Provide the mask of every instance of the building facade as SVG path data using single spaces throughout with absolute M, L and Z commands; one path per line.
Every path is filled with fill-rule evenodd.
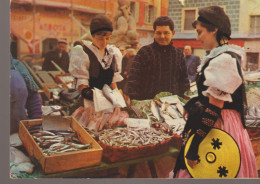
M 201 58 L 205 53 L 199 41 L 196 40 L 196 33 L 191 24 L 197 17 L 199 8 L 215 5 L 221 6 L 225 11 L 229 17 L 231 22 L 232 32 L 230 44 L 235 44 L 245 48 L 247 59 L 247 61 L 243 67 L 247 70 L 255 70 L 260 69 L 260 9 L 257 7 L 260 7 L 260 1 L 254 0 L 170 0 L 169 3 L 168 15 L 174 20 L 176 33 L 174 37 L 174 44 L 176 47 L 183 48 L 186 44 L 190 45 L 193 49 L 194 54 L 199 55 Z
M 96 14 L 106 14 L 112 20 L 119 5 L 117 0 L 38 0 L 11 0 L 10 13 L 11 49 L 14 56 L 20 59 L 29 54 L 34 55 L 43 55 L 50 50 L 54 49 L 58 39 L 65 39 L 68 43 L 68 51 L 75 41 L 89 36 L 89 29 L 90 21 Z M 161 15 L 167 15 L 168 9 L 168 0 L 137 0 L 133 1 L 131 0 L 131 12 L 136 22 L 136 29 L 138 33 L 140 47 L 152 41 L 152 32 L 153 34 L 152 24 L 155 18 Z

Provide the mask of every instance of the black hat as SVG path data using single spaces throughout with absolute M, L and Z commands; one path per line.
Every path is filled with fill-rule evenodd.
M 199 10 L 199 14 L 198 21 L 215 26 L 216 26 L 223 35 L 230 39 L 231 31 L 231 26 L 229 18 L 222 8 L 218 6 L 212 6 L 208 7 L 202 8 Z
M 108 31 L 112 32 L 113 30 L 112 24 L 111 20 L 106 16 L 104 15 L 98 15 L 94 17 L 91 21 L 90 25 L 90 29 L 91 35 L 92 35 L 97 32 L 102 31 Z

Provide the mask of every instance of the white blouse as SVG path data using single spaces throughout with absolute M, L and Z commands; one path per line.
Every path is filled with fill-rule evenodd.
M 77 78 L 77 83 L 76 87 L 77 89 L 79 85 L 89 85 L 89 73 L 90 61 L 88 56 L 83 49 L 84 48 L 80 45 L 76 45 L 78 46 L 73 47 L 71 51 L 71 56 L 70 60 L 69 71 L 74 78 Z M 121 71 L 122 59 L 122 55 L 119 49 L 113 45 L 107 45 L 106 49 L 107 49 L 109 54 L 103 57 L 103 56 L 97 47 L 96 47 L 89 41 L 83 40 L 82 42 L 94 53 L 103 68 L 105 69 L 109 68 L 112 63 L 113 55 L 114 57 L 117 65 L 118 71 L 115 72 L 113 77 L 112 82 L 119 82 L 123 80 L 123 77 L 120 75 Z M 106 62 L 107 60 L 107 64 L 106 66 L 102 60 L 103 58 Z
M 223 52 L 231 51 L 238 54 L 244 59 L 243 49 L 240 47 L 232 45 L 228 45 L 226 46 L 219 47 L 212 50 L 209 55 L 205 56 L 202 60 L 202 62 L 197 71 L 200 72 L 203 65 L 207 63 L 211 59 L 212 59 L 209 64 L 207 68 L 204 70 L 205 78 L 206 79 L 203 84 L 209 87 L 204 91 L 201 93 L 205 96 L 211 95 L 217 99 L 225 101 L 232 102 L 231 94 L 233 94 L 236 90 L 242 83 L 242 80 L 239 74 L 237 67 L 237 63 L 236 59 L 229 54 Z

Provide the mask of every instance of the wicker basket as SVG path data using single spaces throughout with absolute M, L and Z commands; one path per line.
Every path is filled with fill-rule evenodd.
M 175 134 L 173 134 L 171 138 L 165 140 L 155 145 L 142 146 L 136 147 L 117 147 L 108 145 L 100 141 L 98 142 L 101 146 L 103 149 L 103 158 L 102 156 L 103 161 L 111 163 L 114 162 L 127 160 L 134 159 L 142 157 L 160 154 L 168 151 L 170 147 L 175 147 L 179 149 L 180 149 L 182 140 L 180 136 Z

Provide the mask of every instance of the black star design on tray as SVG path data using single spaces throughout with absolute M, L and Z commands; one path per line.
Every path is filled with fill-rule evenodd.
M 198 163 L 202 162 L 201 161 L 200 157 L 199 155 L 197 161 L 198 159 Z
M 221 165 L 218 169 L 220 170 L 217 170 L 217 173 L 219 173 L 219 177 L 224 177 L 222 176 L 227 177 L 228 169 L 227 171 L 225 166 L 224 165 L 222 169 Z
M 220 149 L 220 145 L 222 145 L 222 142 L 219 142 L 219 140 L 217 137 L 216 141 L 213 137 L 212 141 L 214 142 L 210 143 L 213 145 L 213 149 L 217 149 L 216 148 Z

